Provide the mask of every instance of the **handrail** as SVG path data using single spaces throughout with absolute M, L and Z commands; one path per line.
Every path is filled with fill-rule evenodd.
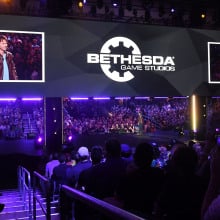
M 34 171 L 33 176 L 33 219 L 36 220 L 36 203 L 38 202 L 42 210 L 46 217 L 46 220 L 51 220 L 51 204 L 50 206 L 51 190 L 50 183 L 48 179 L 38 173 L 39 172 Z M 41 181 L 46 187 L 46 210 L 45 208 L 42 201 L 38 199 L 37 194 L 36 196 L 37 180 Z
M 20 193 L 22 197 L 23 202 L 25 210 L 27 209 L 26 196 L 27 192 L 28 194 L 28 204 L 29 216 L 30 220 L 32 216 L 32 211 L 31 194 L 31 176 L 29 171 L 25 168 L 21 166 L 19 166 L 18 169 L 18 188 Z
M 77 190 L 65 185 L 63 185 L 61 186 L 60 197 L 60 208 L 61 212 L 60 214 L 62 220 L 64 217 L 64 213 L 62 213 L 63 207 L 62 209 L 62 204 L 64 207 L 64 204 L 66 203 L 62 202 L 64 198 L 63 199 L 64 195 L 79 201 L 83 203 L 84 204 L 88 205 L 111 219 L 118 220 L 147 220 L 140 217 L 122 209 L 112 205 L 106 202 L 93 197 L 89 195 L 78 190 Z

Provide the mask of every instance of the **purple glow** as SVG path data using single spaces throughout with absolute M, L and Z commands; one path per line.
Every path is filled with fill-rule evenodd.
M 88 98 L 84 97 L 71 97 L 71 100 L 88 100 Z
M 83 4 L 86 4 L 88 2 L 85 0 L 83 0 Z
M 110 97 L 95 97 L 92 99 L 97 100 L 110 100 Z
M 185 99 L 190 97 L 180 96 L 182 97 L 174 97 L 172 98 L 179 99 Z
M 130 99 L 130 97 L 115 97 L 116 100 L 125 99 Z
M 113 3 L 113 6 L 116 7 L 117 7 L 117 3 Z
M 42 139 L 43 141 L 42 137 L 38 137 L 37 141 L 38 143 L 42 143 Z
M 135 97 L 135 99 L 140 100 L 145 99 L 149 99 L 151 97 Z
M 74 138 L 71 136 L 70 136 L 68 137 L 68 141 L 70 141 Z
M 171 13 L 174 13 L 175 11 L 175 9 L 173 8 L 171 8 Z
M 153 97 L 156 99 L 167 99 L 169 97 Z
M 220 129 L 218 128 L 216 128 L 215 131 L 218 132 L 220 131 Z
M 0 101 L 16 101 L 16 98 L 0 98 Z
M 43 99 L 41 98 L 22 98 L 22 101 L 41 101 Z

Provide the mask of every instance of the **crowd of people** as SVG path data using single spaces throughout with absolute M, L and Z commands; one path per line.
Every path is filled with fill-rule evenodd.
M 116 139 L 108 139 L 104 146 L 94 146 L 89 149 L 85 146 L 81 146 L 72 152 L 62 151 L 58 153 L 54 152 L 41 171 L 51 182 L 54 187 L 54 192 L 59 192 L 60 186 L 64 184 L 84 192 L 94 197 L 102 200 L 149 220 L 183 220 L 187 219 L 198 220 L 204 220 L 219 219 L 218 203 L 218 197 L 220 179 L 218 174 L 220 153 L 213 137 L 206 141 L 202 142 L 198 142 L 190 141 L 186 143 L 177 142 L 172 145 L 166 145 L 154 146 L 146 142 L 140 142 L 134 147 L 129 146 L 129 144 L 121 143 Z M 103 219 L 93 210 L 80 202 L 75 201 L 73 206 L 69 199 L 64 210 L 69 219 L 82 220 Z M 163 166 L 158 162 L 163 160 Z
M 44 116 L 43 114 L 44 112 L 41 106 L 41 104 L 37 103 L 29 105 L 28 103 L 24 104 L 19 99 L 15 101 L 11 101 L 1 102 L 0 105 L 0 138 L 7 139 L 20 139 L 25 137 L 25 131 L 24 127 L 26 122 L 28 127 L 31 127 L 34 123 L 36 126 L 37 131 L 36 129 L 37 134 L 43 134 L 44 132 Z
M 64 136 L 67 137 L 74 134 L 84 134 L 107 133 L 138 133 L 155 132 L 157 129 L 162 130 L 173 130 L 178 127 L 187 127 L 189 123 L 189 99 L 173 99 L 164 99 L 142 100 L 128 99 L 130 100 L 104 100 L 100 101 L 94 100 L 82 101 L 78 100 L 76 101 L 66 100 L 64 103 Z

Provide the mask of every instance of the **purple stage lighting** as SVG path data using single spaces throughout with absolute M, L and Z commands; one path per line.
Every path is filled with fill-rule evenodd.
M 71 100 L 88 100 L 88 98 L 86 97 L 71 97 Z
M 126 99 L 130 99 L 130 97 L 115 97 L 116 100 Z
M 97 100 L 110 100 L 110 97 L 95 97 L 92 99 Z
M 43 139 L 43 138 L 39 136 L 37 139 L 38 144 L 39 143 L 42 143 Z
M 172 12 L 170 13 L 172 13 L 176 12 L 175 11 L 174 7 L 173 9 L 172 7 L 170 11 Z
M 69 136 L 68 139 L 68 141 L 72 141 L 73 137 L 71 136 Z
M 0 101 L 16 101 L 16 98 L 0 98 Z
M 41 98 L 22 98 L 22 101 L 41 101 L 43 99 Z
M 151 97 L 135 97 L 135 99 L 140 100 L 149 99 Z

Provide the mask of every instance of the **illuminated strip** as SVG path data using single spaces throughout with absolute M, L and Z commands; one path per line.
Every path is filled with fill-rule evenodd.
M 140 100 L 145 99 L 149 99 L 151 97 L 135 97 L 135 99 Z
M 194 94 L 192 97 L 192 128 L 193 132 L 197 132 L 197 116 L 196 111 L 197 113 L 196 104 L 196 97 Z
M 41 101 L 43 99 L 41 98 L 22 98 L 22 101 Z
M 16 101 L 16 98 L 0 98 L 0 101 Z
M 93 97 L 94 100 L 110 100 L 110 97 Z
M 84 97 L 71 97 L 71 100 L 88 100 L 88 98 Z
M 130 97 L 115 97 L 116 100 L 125 99 L 130 99 Z
M 154 97 L 152 98 L 159 99 L 166 99 L 170 97 Z

